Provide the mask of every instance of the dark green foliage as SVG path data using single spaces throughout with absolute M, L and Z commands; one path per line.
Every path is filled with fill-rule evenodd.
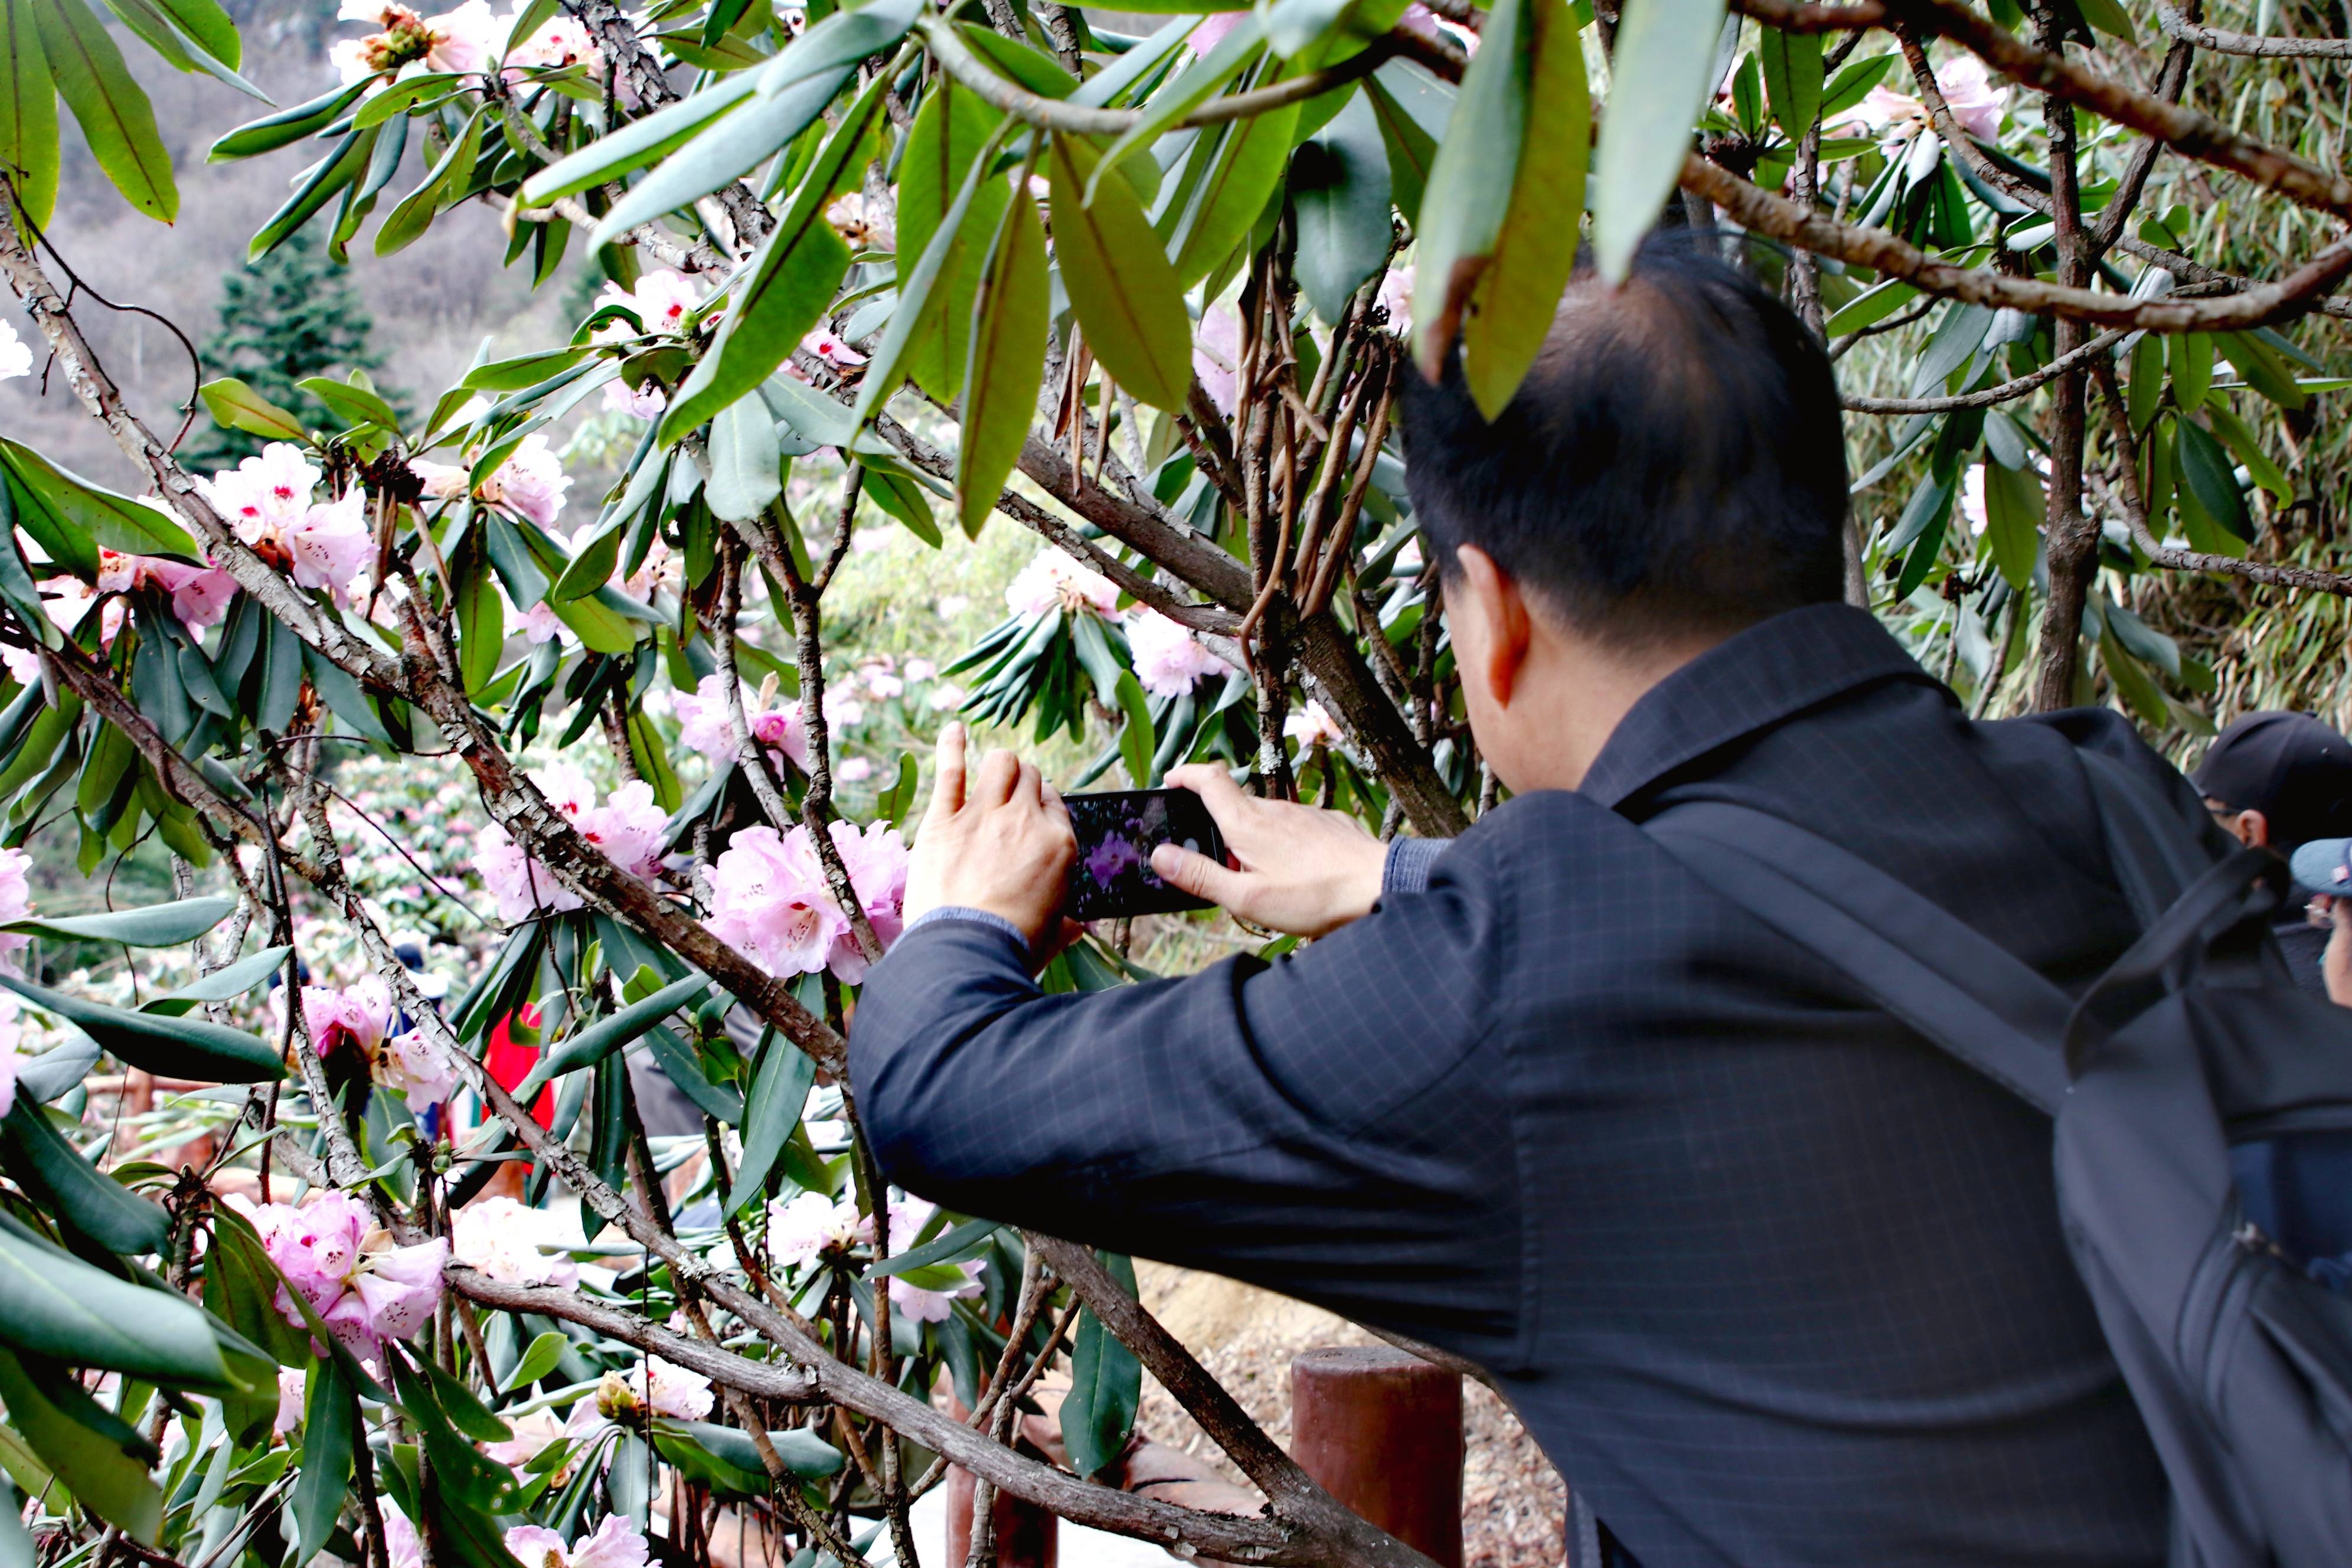
M 373 373 L 384 361 L 370 345 L 373 322 L 346 269 L 330 261 L 310 232 L 299 231 L 268 255 L 226 273 L 217 314 L 220 325 L 201 347 L 206 377 L 235 375 L 314 429 L 338 430 L 344 423 L 296 384 L 311 375 L 342 379 L 354 370 Z M 200 419 L 182 457 L 196 471 L 228 467 L 262 448 L 263 438 Z M 396 394 L 386 394 L 394 407 L 406 414 L 405 401 Z

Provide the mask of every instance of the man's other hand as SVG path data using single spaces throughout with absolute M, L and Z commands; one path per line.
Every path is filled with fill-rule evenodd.
M 1044 784 L 1036 768 L 1004 749 L 989 752 L 967 781 L 965 729 L 960 722 L 945 726 L 937 742 L 935 785 L 910 858 L 904 909 L 908 921 L 938 907 L 970 907 L 1003 917 L 1023 931 L 1035 952 L 1046 952 L 1045 933 L 1056 932 L 1076 845 L 1066 809 L 1057 793 Z
M 1234 868 L 1171 844 L 1153 851 L 1151 867 L 1162 879 L 1255 924 L 1303 936 L 1320 936 L 1366 914 L 1381 895 L 1387 848 L 1347 814 L 1252 796 L 1242 790 L 1219 765 L 1192 764 L 1169 771 L 1167 783 L 1199 795 L 1220 829 Z

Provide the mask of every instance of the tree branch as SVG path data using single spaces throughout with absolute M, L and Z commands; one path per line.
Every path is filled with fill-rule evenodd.
M 2161 32 L 2177 42 L 2217 53 L 2251 58 L 2352 59 L 2352 40 L 2278 37 L 2226 31 L 2193 23 L 2162 0 L 2156 0 L 2155 7 Z

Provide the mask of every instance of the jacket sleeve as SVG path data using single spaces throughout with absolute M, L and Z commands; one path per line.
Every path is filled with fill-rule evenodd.
M 1502 1068 L 1489 1047 L 1494 980 L 1508 964 L 1503 888 L 1475 834 L 1443 858 L 1426 892 L 1393 896 L 1363 920 L 1273 963 L 1229 959 L 1192 977 L 1047 995 L 1030 979 L 1019 942 L 979 921 L 945 920 L 911 930 L 867 977 L 850 1033 L 850 1068 L 863 1125 L 891 1178 L 952 1208 L 1247 1280 L 1471 1354 L 1506 1352 L 1518 1273 L 1517 1190 Z

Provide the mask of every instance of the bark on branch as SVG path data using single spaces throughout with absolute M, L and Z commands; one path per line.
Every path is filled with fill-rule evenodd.
M 2188 19 L 2163 0 L 2157 0 L 2156 10 L 2160 28 L 2168 37 L 2210 51 L 2248 58 L 2352 59 L 2352 39 L 2289 37 L 2233 32 L 2210 27 Z

